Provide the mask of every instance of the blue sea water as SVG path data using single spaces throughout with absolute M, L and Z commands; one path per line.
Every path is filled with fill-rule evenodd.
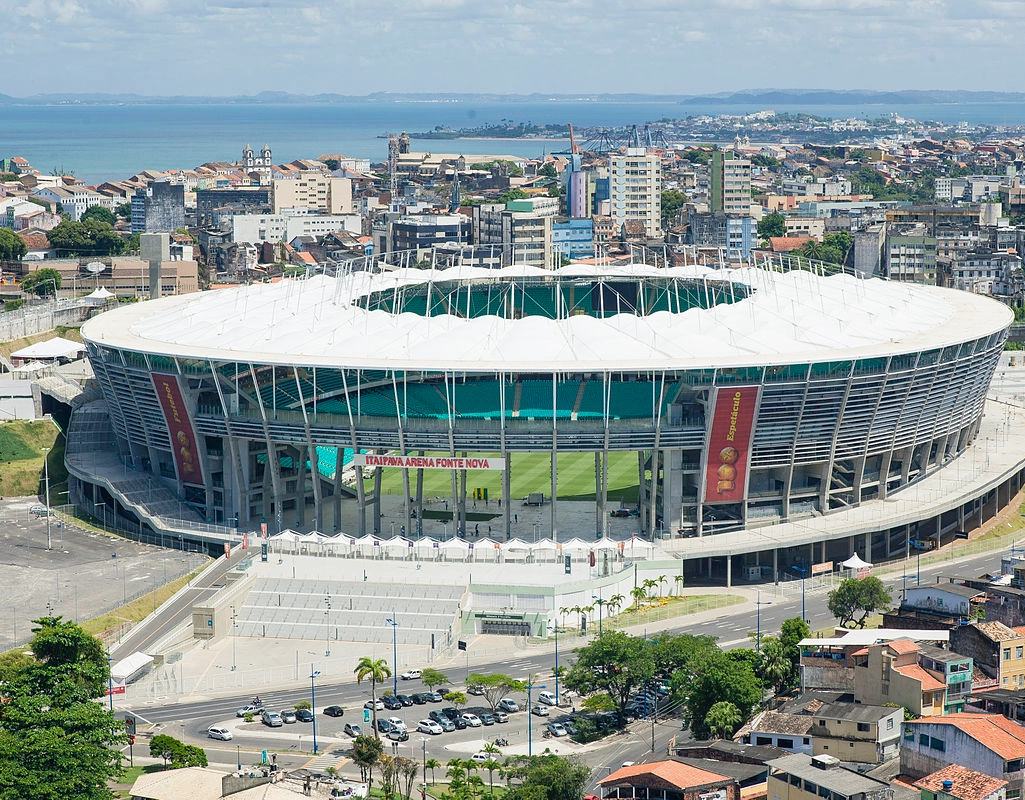
M 622 126 L 704 113 L 751 113 L 765 106 L 690 104 L 654 100 L 632 103 L 595 101 L 423 102 L 383 100 L 325 105 L 218 104 L 190 105 L 16 105 L 0 107 L 0 156 L 22 156 L 45 174 L 62 167 L 89 183 L 125 178 L 144 169 L 192 168 L 206 161 L 239 159 L 243 144 L 270 145 L 277 163 L 334 152 L 383 162 L 387 153 L 386 133 L 425 131 L 441 125 L 456 128 L 502 122 L 571 123 L 577 126 Z M 775 111 L 800 111 L 831 117 L 877 117 L 893 112 L 920 120 L 1005 125 L 1025 124 L 1025 104 L 972 104 L 884 106 L 796 106 Z M 488 153 L 533 157 L 566 147 L 564 141 L 518 140 L 413 140 L 416 150 L 475 154 Z

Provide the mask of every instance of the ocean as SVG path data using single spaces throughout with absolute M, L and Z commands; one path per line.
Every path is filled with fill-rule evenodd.
M 500 122 L 571 123 L 578 127 L 631 125 L 694 114 L 740 114 L 762 110 L 764 106 L 685 104 L 655 100 L 631 103 L 557 100 L 547 102 L 383 101 L 320 105 L 222 104 L 192 105 L 89 105 L 85 104 L 0 106 L 0 156 L 22 156 L 43 173 L 66 169 L 88 183 L 122 179 L 145 169 L 192 168 L 206 161 L 236 161 L 247 142 L 257 149 L 269 143 L 276 163 L 315 157 L 323 153 L 338 153 L 381 161 L 387 158 L 387 141 L 381 134 L 430 130 L 438 126 L 460 128 Z M 775 111 L 801 111 L 829 117 L 877 117 L 893 112 L 916 119 L 1001 125 L 1025 124 L 1025 104 L 976 103 L 971 104 L 884 106 L 795 106 Z M 414 140 L 413 149 L 448 153 L 489 154 L 534 157 L 566 148 L 566 141 L 538 140 Z

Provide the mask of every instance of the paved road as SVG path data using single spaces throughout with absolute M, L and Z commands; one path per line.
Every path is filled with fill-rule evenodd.
M 626 761 L 641 761 L 652 752 L 652 723 L 643 720 L 631 725 L 626 733 L 609 737 L 601 743 L 583 747 L 561 740 L 540 738 L 545 720 L 531 716 L 533 752 L 540 752 L 547 746 L 564 754 L 577 753 L 595 769 L 591 781 L 600 779 Z M 228 751 L 232 749 L 206 740 L 205 731 L 211 724 L 239 725 L 233 713 L 251 698 L 247 695 L 140 709 L 137 713 L 149 722 L 158 723 L 167 733 Z M 398 753 L 416 758 L 435 757 L 444 762 L 454 755 L 467 757 L 484 742 L 501 735 L 511 740 L 506 754 L 526 752 L 527 714 L 512 714 L 509 723 L 488 728 L 455 732 L 432 738 L 413 733 L 409 742 L 400 745 Z M 341 761 L 348 738 L 340 733 L 345 721 L 362 722 L 361 704 L 369 697 L 369 685 L 343 682 L 316 686 L 316 708 L 337 703 L 347 709 L 346 717 L 335 719 L 318 714 L 318 745 L 329 746 Z M 244 751 L 259 753 L 263 749 L 289 756 L 289 764 L 303 761 L 300 751 L 312 751 L 312 725 L 299 723 L 271 731 L 258 724 L 239 726 L 232 744 Z M 716 618 L 675 624 L 664 630 L 717 636 L 725 650 L 749 645 L 758 622 L 749 607 L 725 608 Z M 766 586 L 761 607 L 762 635 L 777 632 L 784 619 L 802 614 L 799 584 L 791 585 L 783 598 Z M 550 675 L 554 655 L 547 650 L 474 666 L 474 671 L 486 673 L 501 672 L 521 679 L 533 674 Z M 976 575 L 998 568 L 1002 551 L 995 552 L 921 568 L 921 582 L 933 582 L 938 575 Z M 825 606 L 826 588 L 807 590 L 805 600 L 806 617 L 813 630 L 829 627 L 834 621 Z M 311 697 L 308 688 L 260 693 L 268 708 L 284 708 Z M 655 752 L 663 752 L 671 736 L 681 734 L 679 717 L 671 717 L 654 725 Z M 384 714 L 402 716 L 411 730 L 435 705 L 423 705 Z M 889 573 L 883 582 L 899 591 L 905 579 L 900 573 Z M 913 585 L 917 576 L 914 559 L 909 563 L 908 585 Z M 418 680 L 400 685 L 408 693 L 420 690 Z M 525 706 L 525 697 L 515 698 Z M 449 672 L 455 678 L 460 669 Z M 553 681 L 545 678 L 552 690 Z

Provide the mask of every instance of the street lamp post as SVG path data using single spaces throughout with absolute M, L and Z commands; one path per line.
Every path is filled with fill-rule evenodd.
M 52 548 L 51 533 L 49 477 L 48 470 L 48 453 L 53 448 L 41 448 L 44 453 L 45 499 L 46 522 L 47 538 L 47 549 L 48 551 Z
M 771 601 L 762 602 L 760 599 L 760 591 L 758 591 L 756 598 L 757 617 L 756 640 L 756 652 L 760 652 L 760 610 L 762 605 L 772 605 Z
M 231 670 L 234 671 L 237 669 L 236 651 L 236 624 L 237 614 L 235 606 L 231 604 L 232 620 L 232 663 Z
M 331 597 L 327 596 L 325 599 L 326 606 L 325 613 L 325 656 L 331 656 L 330 643 L 330 621 L 331 601 Z
M 393 695 L 398 696 L 397 685 L 398 678 L 397 673 L 397 620 L 393 618 L 387 618 L 386 623 L 391 625 L 393 630 Z
M 802 613 L 801 618 L 806 621 L 805 586 L 805 580 L 807 569 L 802 566 L 797 566 L 795 565 L 791 567 L 801 575 L 802 605 Z
M 556 625 L 555 627 L 549 626 L 548 629 L 554 633 L 555 645 L 555 667 L 554 671 L 555 681 L 555 691 L 557 702 L 558 704 L 560 698 L 559 689 L 559 650 L 558 646 L 560 629 Z
M 531 697 L 533 688 L 544 689 L 547 685 L 539 685 L 535 686 L 529 678 L 526 684 L 527 696 L 528 724 L 528 757 L 532 756 L 532 718 L 533 714 Z
M 107 659 L 108 661 L 108 687 L 109 707 L 111 712 L 113 712 L 113 695 L 112 672 L 111 673 L 112 665 L 112 658 L 108 651 Z
M 313 752 L 315 756 L 318 752 L 317 739 L 317 724 L 315 708 L 315 678 L 320 675 L 320 671 L 316 671 L 313 664 L 311 662 L 311 672 L 310 676 L 311 682 L 311 714 L 313 718 Z
M 916 549 L 916 557 L 917 561 L 916 574 L 916 586 L 919 586 L 921 582 L 921 552 L 924 546 L 924 543 L 918 540 L 909 540 L 909 544 Z
M 592 595 L 592 600 L 595 601 L 599 608 L 599 637 L 602 635 L 603 629 L 602 621 L 603 617 L 603 606 L 606 602 L 599 596 Z

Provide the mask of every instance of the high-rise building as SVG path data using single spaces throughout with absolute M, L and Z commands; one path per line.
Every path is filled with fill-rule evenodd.
M 352 189 L 351 180 L 347 178 L 331 177 L 314 170 L 303 170 L 295 178 L 277 179 L 273 180 L 273 212 L 280 215 L 284 210 L 303 209 L 328 214 L 352 214 Z
M 750 215 L 751 199 L 751 163 L 749 159 L 738 158 L 733 151 L 724 151 L 717 148 L 712 151 L 711 165 L 710 210 L 736 214 Z
M 628 148 L 624 154 L 611 154 L 609 158 L 611 214 L 618 229 L 627 221 L 638 220 L 644 223 L 646 236 L 650 239 L 661 238 L 661 196 L 662 186 L 661 157 L 656 154 L 649 155 L 644 148 Z
M 473 207 L 473 227 L 475 244 L 500 246 L 506 263 L 526 264 L 542 268 L 550 268 L 552 264 L 553 243 L 552 230 L 554 215 L 543 210 L 531 211 L 511 210 L 500 204 L 491 204 Z
M 137 189 L 131 200 L 131 230 L 133 234 L 140 233 L 172 232 L 185 226 L 184 185 L 153 181 L 144 188 Z

